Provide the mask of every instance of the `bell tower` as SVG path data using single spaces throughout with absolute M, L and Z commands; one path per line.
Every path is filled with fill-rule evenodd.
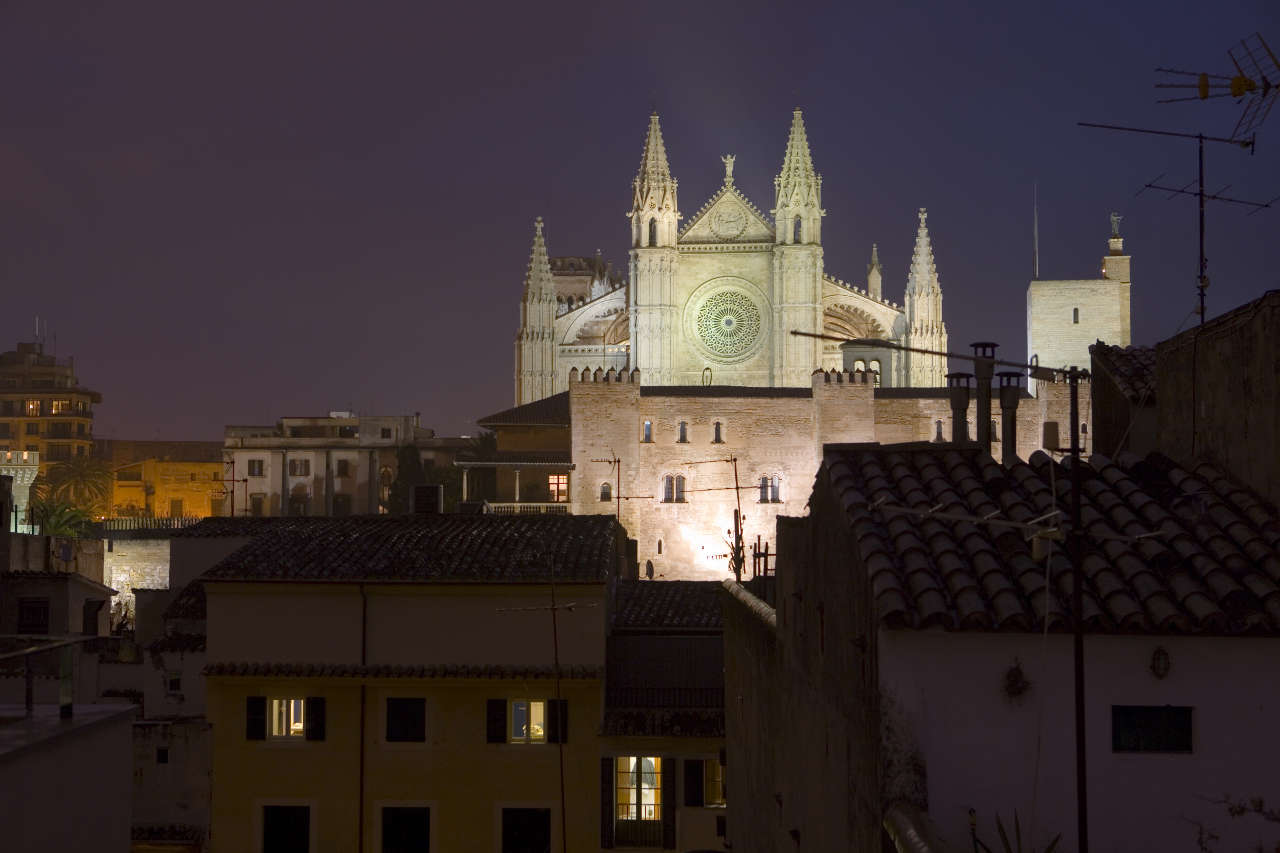
M 822 332 L 822 295 L 823 252 L 821 241 L 821 220 L 825 213 L 821 206 L 821 177 L 814 169 L 801 110 L 797 108 L 794 113 L 781 171 L 775 179 L 775 235 L 772 302 L 773 306 L 773 359 L 771 383 L 776 386 L 804 386 L 809 384 L 812 371 L 821 365 L 821 343 L 818 339 L 791 335 L 792 329 L 818 334 Z
M 676 340 L 679 334 L 675 287 L 678 258 L 677 240 L 680 215 L 677 200 L 677 182 L 671 175 L 657 112 L 650 119 L 639 171 L 633 182 L 633 203 L 629 216 L 632 231 L 630 313 L 631 365 L 640 369 L 644 384 L 670 384 L 674 382 Z

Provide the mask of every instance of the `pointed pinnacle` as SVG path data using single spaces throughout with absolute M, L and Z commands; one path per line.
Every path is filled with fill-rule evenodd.
M 880 262 L 878 256 L 878 249 L 877 244 L 873 243 L 871 257 L 871 261 L 869 265 L 868 270 L 880 268 Z
M 639 179 L 670 178 L 670 171 L 660 126 L 659 116 L 656 111 L 651 115 L 638 176 Z

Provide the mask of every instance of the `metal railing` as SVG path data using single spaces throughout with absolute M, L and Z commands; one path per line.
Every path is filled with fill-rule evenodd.
M 511 515 L 536 514 L 556 514 L 565 515 L 569 514 L 569 504 L 565 502 L 493 502 L 485 501 L 483 511 L 488 514 Z
M 73 714 L 74 690 L 75 646 L 96 639 L 95 635 L 56 637 L 41 635 L 0 635 L 0 640 L 16 640 L 22 647 L 11 651 L 0 653 L 0 664 L 6 661 L 21 659 L 25 688 L 24 692 L 25 716 L 29 718 L 34 715 L 34 681 L 37 667 L 33 665 L 32 658 L 58 651 L 59 715 L 62 719 L 70 719 Z

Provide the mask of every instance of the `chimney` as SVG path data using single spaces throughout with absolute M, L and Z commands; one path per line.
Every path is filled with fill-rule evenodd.
M 998 344 L 986 341 L 973 343 L 975 371 L 977 386 L 976 417 L 976 436 L 978 444 L 986 453 L 990 454 L 992 437 L 991 432 L 991 399 L 995 354 Z
M 969 373 L 958 372 L 947 374 L 947 378 L 953 422 L 952 427 L 952 442 L 956 444 L 966 443 L 969 441 L 967 433 L 967 412 L 970 395 L 970 381 L 973 375 Z
M 1023 374 L 1015 371 L 1003 371 L 998 374 L 1000 399 L 1002 410 L 1002 464 L 1006 467 L 1011 467 L 1019 461 L 1016 444 L 1017 438 L 1017 409 L 1022 391 L 1020 382 Z

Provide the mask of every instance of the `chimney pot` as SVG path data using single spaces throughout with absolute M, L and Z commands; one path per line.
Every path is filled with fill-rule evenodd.
M 1014 371 L 1003 371 L 998 374 L 1000 400 L 1002 409 L 1002 462 L 1007 468 L 1019 462 L 1017 452 L 1017 410 L 1022 391 L 1021 385 L 1022 373 Z
M 988 341 L 973 342 L 975 371 L 977 386 L 976 416 L 977 420 L 976 435 L 978 444 L 989 454 L 991 450 L 991 382 L 994 371 L 996 350 L 999 344 Z
M 973 378 L 973 374 L 962 372 L 947 373 L 947 379 L 952 417 L 952 441 L 957 444 L 968 442 L 967 429 L 967 412 L 970 395 L 970 382 Z

